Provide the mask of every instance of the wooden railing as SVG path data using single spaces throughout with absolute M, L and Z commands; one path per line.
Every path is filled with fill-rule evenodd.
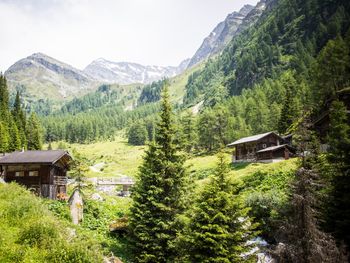
M 67 177 L 63 176 L 54 176 L 53 184 L 54 183 L 56 185 L 66 185 L 67 183 Z
M 100 185 L 133 185 L 135 183 L 133 179 L 127 177 L 125 178 L 100 178 L 97 180 L 97 184 Z

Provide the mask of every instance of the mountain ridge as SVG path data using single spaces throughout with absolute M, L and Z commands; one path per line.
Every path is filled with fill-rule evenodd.
M 9 86 L 14 89 L 23 88 L 31 95 L 38 98 L 47 97 L 57 99 L 63 99 L 67 97 L 71 97 L 77 95 L 82 92 L 91 90 L 99 84 L 94 79 L 82 71 L 68 64 L 42 53 L 38 52 L 17 61 L 5 71 L 5 75 L 9 83 Z M 38 92 L 42 92 L 42 96 L 38 96 Z
M 109 83 L 127 84 L 138 83 L 147 84 L 159 80 L 163 78 L 173 77 L 183 72 L 186 68 L 189 60 L 187 59 L 183 61 L 177 66 L 166 66 L 144 65 L 138 63 L 122 61 L 123 62 L 116 62 L 102 58 L 98 58 L 85 67 L 83 71 L 87 74 L 100 82 Z
M 188 65 L 188 68 L 193 66 L 215 55 L 220 53 L 229 43 L 232 39 L 247 28 L 254 24 L 261 15 L 267 6 L 267 2 L 272 0 L 260 0 L 255 6 L 249 5 L 244 5 L 239 11 L 235 11 L 227 15 L 224 21 L 220 22 L 203 41 L 201 45 L 197 50 L 191 59 Z

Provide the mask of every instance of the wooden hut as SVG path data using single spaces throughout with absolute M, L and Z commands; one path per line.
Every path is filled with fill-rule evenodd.
M 72 159 L 68 152 L 61 150 L 49 150 L 45 151 L 30 151 L 14 152 L 0 157 L 0 173 L 5 182 L 17 182 L 17 183 L 25 186 L 33 191 L 40 196 L 52 199 L 57 199 L 58 196 L 66 194 L 67 176 L 67 171 L 69 168 L 69 163 Z
M 239 162 L 272 161 L 276 160 L 287 159 L 294 154 L 294 150 L 291 146 L 286 143 L 284 138 L 280 137 L 277 133 L 273 132 L 269 132 L 260 134 L 243 138 L 236 141 L 227 145 L 229 147 L 235 147 L 235 150 L 233 154 L 233 162 Z

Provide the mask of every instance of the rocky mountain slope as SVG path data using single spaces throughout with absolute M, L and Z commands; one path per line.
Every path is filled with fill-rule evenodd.
M 107 60 L 103 58 L 98 58 L 100 59 L 95 60 L 84 69 L 85 73 L 90 76 L 101 82 L 108 83 L 128 84 L 135 83 L 144 83 L 144 84 L 159 80 L 165 77 L 172 77 L 181 73 L 185 70 L 188 64 L 189 60 L 184 60 L 179 66 L 175 67 L 170 66 L 166 67 L 158 66 L 145 66 L 140 64 L 127 62 L 114 62 Z
M 209 36 L 204 39 L 201 45 L 189 62 L 188 67 L 195 65 L 213 55 L 220 53 L 232 39 L 232 38 L 245 29 L 255 23 L 265 9 L 267 0 L 261 0 L 255 7 L 250 5 L 246 5 L 241 8 L 238 12 L 234 12 L 228 15 L 225 20 L 219 23 L 209 35 Z
M 37 98 L 62 99 L 71 97 L 83 93 L 85 93 L 93 89 L 98 85 L 97 81 L 87 74 L 67 64 L 41 53 L 36 53 L 20 60 L 11 66 L 5 73 L 5 75 L 11 88 L 21 89 L 24 93 Z
M 205 38 L 201 46 L 192 58 L 184 60 L 177 66 L 147 66 L 136 63 L 124 62 L 115 62 L 100 58 L 95 60 L 87 66 L 84 70 L 80 70 L 46 55 L 41 53 L 37 53 L 20 60 L 13 65 L 5 72 L 10 88 L 15 89 L 19 89 L 29 97 L 36 98 L 49 98 L 55 100 L 60 100 L 81 95 L 94 90 L 102 83 L 112 83 L 125 84 L 138 83 L 147 84 L 161 79 L 165 77 L 170 78 L 180 74 L 186 69 L 192 67 L 211 56 L 220 53 L 236 34 L 255 23 L 265 9 L 267 0 L 261 0 L 256 6 L 246 5 L 238 12 L 234 12 L 228 15 L 225 20 L 217 25 L 207 38 Z

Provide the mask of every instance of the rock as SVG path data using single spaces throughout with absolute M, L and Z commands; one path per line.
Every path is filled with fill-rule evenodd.
M 100 195 L 101 194 L 95 193 L 91 195 L 91 200 L 102 201 L 104 200 L 102 196 Z
M 203 41 L 201 45 L 189 62 L 188 67 L 189 68 L 197 64 L 211 56 L 223 50 L 223 49 L 232 38 L 235 34 L 239 27 L 239 26 L 247 15 L 254 7 L 250 5 L 246 5 L 238 12 L 234 12 L 228 15 L 225 20 L 219 23 L 213 30 Z
M 119 258 L 112 255 L 113 256 L 109 256 L 105 257 L 104 256 L 103 263 L 123 263 Z
M 83 217 L 83 200 L 81 195 L 79 189 L 75 189 L 68 201 L 70 206 L 70 210 L 73 224 L 78 224 L 82 221 Z

